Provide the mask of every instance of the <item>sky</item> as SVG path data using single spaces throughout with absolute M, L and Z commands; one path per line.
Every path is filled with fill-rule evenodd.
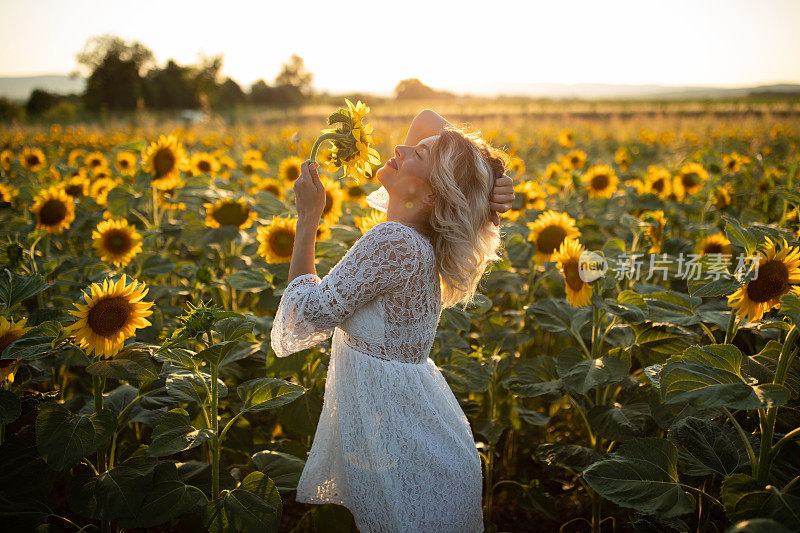
M 337 2 L 333 0 L 263 1 L 101 0 L 0 0 L 0 77 L 68 73 L 79 68 L 74 58 L 90 37 L 107 33 L 140 42 L 152 50 L 160 67 L 171 57 L 180 64 L 197 63 L 200 55 L 224 54 L 223 72 L 245 87 L 261 77 L 270 83 L 293 53 L 300 55 L 314 76 L 314 89 L 334 92 L 359 91 L 390 95 L 400 79 L 415 77 L 435 88 L 461 92 L 486 93 L 488 87 L 540 83 L 586 83 L 679 85 L 728 87 L 800 82 L 800 0 L 648 0 L 526 1 L 492 0 L 485 3 L 426 0 Z

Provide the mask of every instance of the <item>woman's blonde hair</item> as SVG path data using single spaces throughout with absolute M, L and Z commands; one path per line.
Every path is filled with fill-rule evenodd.
M 429 221 L 434 234 L 432 239 L 440 281 L 443 308 L 460 303 L 468 304 L 473 301 L 478 284 L 491 261 L 499 260 L 501 241 L 499 229 L 491 222 L 489 200 L 495 179 L 502 176 L 508 164 L 508 155 L 490 145 L 476 132 L 470 132 L 466 127 L 448 126 L 433 144 L 431 150 L 433 162 L 429 182 L 435 197 Z

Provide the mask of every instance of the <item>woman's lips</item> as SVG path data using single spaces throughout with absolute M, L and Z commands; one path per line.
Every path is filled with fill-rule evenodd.
M 390 166 L 396 170 L 398 168 L 396 164 L 395 158 L 394 157 L 385 163 L 389 166 Z

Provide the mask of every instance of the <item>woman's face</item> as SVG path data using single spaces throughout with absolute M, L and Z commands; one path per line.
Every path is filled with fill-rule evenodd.
M 432 165 L 431 148 L 440 135 L 435 135 L 422 140 L 416 146 L 399 145 L 395 147 L 395 155 L 384 164 L 376 173 L 377 178 L 393 198 L 405 201 L 411 201 L 420 200 L 432 193 L 429 181 Z

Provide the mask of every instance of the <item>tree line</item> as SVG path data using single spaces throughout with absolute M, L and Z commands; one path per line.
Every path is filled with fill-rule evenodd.
M 309 101 L 314 95 L 312 87 L 313 74 L 307 70 L 301 57 L 295 54 L 284 64 L 271 84 L 260 78 L 245 91 L 233 78 L 221 76 L 223 55 L 202 56 L 197 64 L 181 65 L 171 59 L 162 67 L 156 66 L 153 52 L 139 41 L 127 41 L 113 35 L 91 37 L 76 56 L 77 63 L 89 72 L 83 94 L 55 94 L 42 89 L 34 89 L 23 107 L 5 98 L 0 98 L 0 120 L 28 118 L 43 118 L 51 120 L 68 119 L 79 109 L 95 112 L 116 112 L 148 109 L 155 110 L 195 109 L 205 111 L 226 109 L 248 104 L 287 107 L 297 107 Z M 400 99 L 422 99 L 453 98 L 454 94 L 435 90 L 414 78 L 401 81 L 395 88 L 395 98 Z

